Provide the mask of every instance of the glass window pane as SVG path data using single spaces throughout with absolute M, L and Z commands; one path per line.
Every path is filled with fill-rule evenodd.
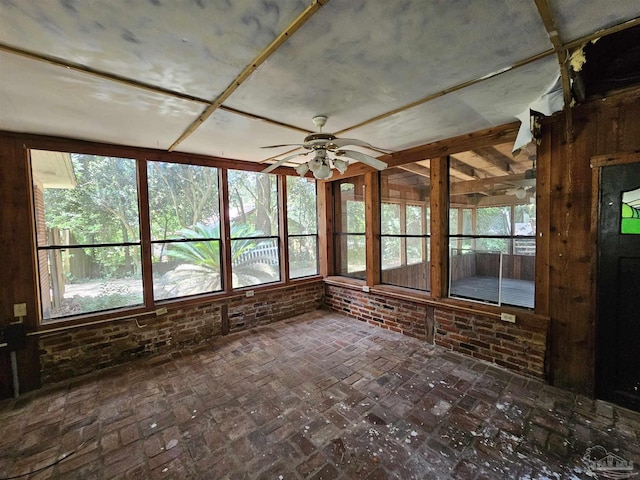
M 64 233 L 59 236 L 46 234 L 39 230 L 38 245 L 61 245 L 65 244 L 86 245 L 91 244 L 139 242 L 139 232 L 136 160 L 130 159 L 60 152 L 46 152 L 33 150 L 32 155 L 32 166 L 34 187 L 42 191 L 44 198 L 44 220 L 47 230 L 56 229 Z
M 183 238 L 220 238 L 219 224 L 220 220 L 218 180 L 218 170 L 212 167 L 160 162 L 148 162 L 147 166 L 149 201 L 149 209 L 152 240 L 161 240 Z M 216 225 L 215 229 L 207 227 Z M 201 231 L 201 227 L 207 230 Z
M 429 260 L 428 256 L 429 239 L 417 238 L 406 238 L 407 252 L 407 264 L 412 265 L 410 264 L 420 263 L 426 260 Z
M 148 162 L 147 167 L 152 246 L 152 260 L 154 299 L 161 300 L 217 291 L 222 289 L 220 240 L 220 208 L 218 178 L 218 170 L 212 167 L 160 162 Z M 200 241 L 184 242 L 171 241 L 178 239 L 193 240 L 200 239 Z
M 400 234 L 406 232 L 401 232 L 401 208 L 400 204 L 388 203 L 382 203 L 381 210 L 381 233 L 384 235 Z
M 489 207 L 485 208 L 477 208 L 477 235 L 510 235 L 511 231 L 510 208 L 508 207 Z
M 535 236 L 536 232 L 536 208 L 534 204 L 528 204 L 524 205 L 517 205 L 515 208 L 515 216 L 514 235 L 519 236 Z
M 450 295 L 491 303 L 497 303 L 534 308 L 534 282 L 536 223 L 535 192 L 536 188 L 535 159 L 535 145 L 528 145 L 515 155 L 511 150 L 511 145 L 505 143 L 468 152 L 457 153 L 450 156 L 449 167 L 450 216 L 449 245 L 452 250 L 450 261 Z
M 640 234 L 640 188 L 629 191 L 627 191 L 622 194 L 621 205 L 621 222 L 620 233 L 625 234 Z
M 386 269 L 399 266 L 401 265 L 401 239 L 397 237 L 382 237 L 381 242 L 381 265 L 382 269 Z
M 351 178 L 334 182 L 334 196 L 336 217 L 335 231 L 341 233 L 365 233 L 365 216 L 364 197 L 363 195 L 364 189 L 363 185 L 364 179 L 363 175 L 358 177 Z
M 424 208 L 420 206 L 414 205 L 406 205 L 406 233 L 412 235 L 421 235 L 427 231 L 424 228 L 425 218 L 423 214 Z
M 314 275 L 318 275 L 317 242 L 317 236 L 302 236 L 300 237 L 289 237 L 289 260 L 290 278 L 297 278 Z
M 341 262 L 336 264 L 336 269 L 338 274 L 351 276 L 358 278 L 366 278 L 366 244 L 364 235 L 341 235 L 337 237 L 336 253 L 338 253 L 337 258 Z
M 228 170 L 229 194 L 229 215 L 232 238 L 271 236 L 279 235 L 278 210 L 278 202 L 277 175 L 235 170 Z
M 475 300 L 500 305 L 501 265 L 502 260 L 500 252 L 474 251 L 465 251 L 452 248 L 450 256 L 450 296 Z
M 201 241 L 158 243 L 153 244 L 153 277 L 154 299 L 159 300 L 199 294 L 222 290 L 220 240 L 209 240 Z
M 428 253 L 429 235 L 429 196 L 430 192 L 429 159 L 408 165 L 403 168 L 390 168 L 380 172 L 381 198 L 381 236 L 380 240 L 381 258 L 381 281 L 386 284 L 429 291 L 430 268 Z
M 40 289 L 40 303 L 44 321 L 57 318 L 139 305 L 143 302 L 136 163 L 134 159 L 119 158 L 63 152 L 31 150 L 31 157 Z M 65 248 L 45 248 L 48 246 L 65 246 Z
M 463 216 L 462 217 L 462 234 L 469 235 L 474 235 L 473 226 L 473 209 L 463 209 L 462 212 Z
M 316 183 L 314 180 L 304 177 L 299 177 L 287 176 L 287 221 L 289 235 L 306 234 L 317 234 L 317 206 Z
M 458 221 L 459 213 L 459 209 L 455 208 L 451 208 L 449 212 L 449 225 L 450 233 L 452 234 L 456 234 L 460 233 L 459 230 L 459 225 Z
M 238 288 L 280 281 L 280 270 L 279 247 L 277 238 L 267 239 L 246 238 L 244 239 L 231 239 L 232 261 L 232 275 L 233 279 L 232 288 Z
M 38 251 L 41 269 L 41 287 L 48 287 L 41 291 L 42 299 L 43 318 L 47 320 L 62 317 L 91 313 L 143 304 L 143 290 L 140 259 L 141 251 L 140 246 L 110 246 L 85 248 L 79 247 Z
M 347 216 L 347 232 L 354 233 L 365 233 L 365 206 L 363 201 L 355 201 L 349 200 L 346 202 Z

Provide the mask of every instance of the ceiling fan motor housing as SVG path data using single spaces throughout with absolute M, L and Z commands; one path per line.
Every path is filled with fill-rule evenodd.
M 304 140 L 303 147 L 309 150 L 313 149 L 324 148 L 331 149 L 331 144 L 327 143 L 337 138 L 335 135 L 327 133 L 314 133 L 307 136 Z

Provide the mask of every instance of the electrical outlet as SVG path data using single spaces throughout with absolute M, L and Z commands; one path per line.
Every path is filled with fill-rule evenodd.
M 254 292 L 253 290 L 249 290 L 247 291 L 246 292 L 246 297 L 252 297 L 254 296 Z
M 165 307 L 161 307 L 155 310 L 156 317 L 157 316 L 163 315 L 167 313 L 167 308 Z
M 516 316 L 515 314 L 503 313 L 505 312 L 501 313 L 501 320 L 503 321 L 512 323 L 516 323 Z
M 365 286 L 362 287 L 362 290 L 365 292 L 370 292 L 370 287 L 365 285 Z
M 25 317 L 27 314 L 27 307 L 26 303 L 22 303 L 20 304 L 14 304 L 14 317 Z

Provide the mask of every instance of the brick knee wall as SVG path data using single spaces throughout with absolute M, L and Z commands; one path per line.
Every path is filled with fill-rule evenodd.
M 435 313 L 435 333 L 434 338 L 436 344 L 501 366 L 517 372 L 543 378 L 545 373 L 545 360 L 547 336 L 546 329 L 546 323 L 538 326 L 506 323 L 490 317 L 484 317 L 480 315 L 436 308 Z
M 114 365 L 124 363 L 138 357 L 178 349 L 187 345 L 199 343 L 222 334 L 223 306 L 227 307 L 230 332 L 235 332 L 289 318 L 299 314 L 322 308 L 324 289 L 323 281 L 261 292 L 256 290 L 254 297 L 234 297 L 218 300 L 205 304 L 168 308 L 167 314 L 156 317 L 152 315 L 138 318 L 138 325 L 134 319 L 117 321 L 70 329 L 65 331 L 41 335 L 39 340 L 41 371 L 41 382 L 45 384 L 69 378 Z
M 435 344 L 509 369 L 516 372 L 540 378 L 544 378 L 547 335 L 547 323 L 542 321 L 539 326 L 530 321 L 511 324 L 490 317 L 462 312 L 442 306 L 430 306 L 402 299 L 397 299 L 357 289 L 333 285 L 325 285 L 325 305 L 330 309 L 377 326 L 424 340 L 432 333 Z M 433 321 L 433 333 L 427 330 Z
M 325 304 L 328 308 L 369 323 L 376 326 L 423 340 L 427 338 L 426 322 L 427 306 L 364 292 L 362 290 L 346 288 L 333 285 L 325 285 Z

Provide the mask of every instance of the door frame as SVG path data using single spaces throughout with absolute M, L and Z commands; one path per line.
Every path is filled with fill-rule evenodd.
M 591 287 L 592 306 L 591 317 L 591 348 L 593 352 L 592 363 L 593 369 L 592 373 L 593 383 L 593 396 L 596 397 L 602 384 L 601 377 L 601 373 L 598 367 L 598 329 L 599 319 L 598 314 L 599 310 L 598 299 L 598 270 L 599 250 L 598 241 L 600 209 L 600 195 L 601 191 L 600 187 L 601 173 L 603 167 L 640 163 L 640 150 L 621 152 L 608 155 L 593 156 L 590 160 L 590 165 L 592 169 L 592 184 L 591 231 L 591 238 L 592 250 L 594 253 L 591 258 L 591 270 L 593 275 L 593 279 Z

